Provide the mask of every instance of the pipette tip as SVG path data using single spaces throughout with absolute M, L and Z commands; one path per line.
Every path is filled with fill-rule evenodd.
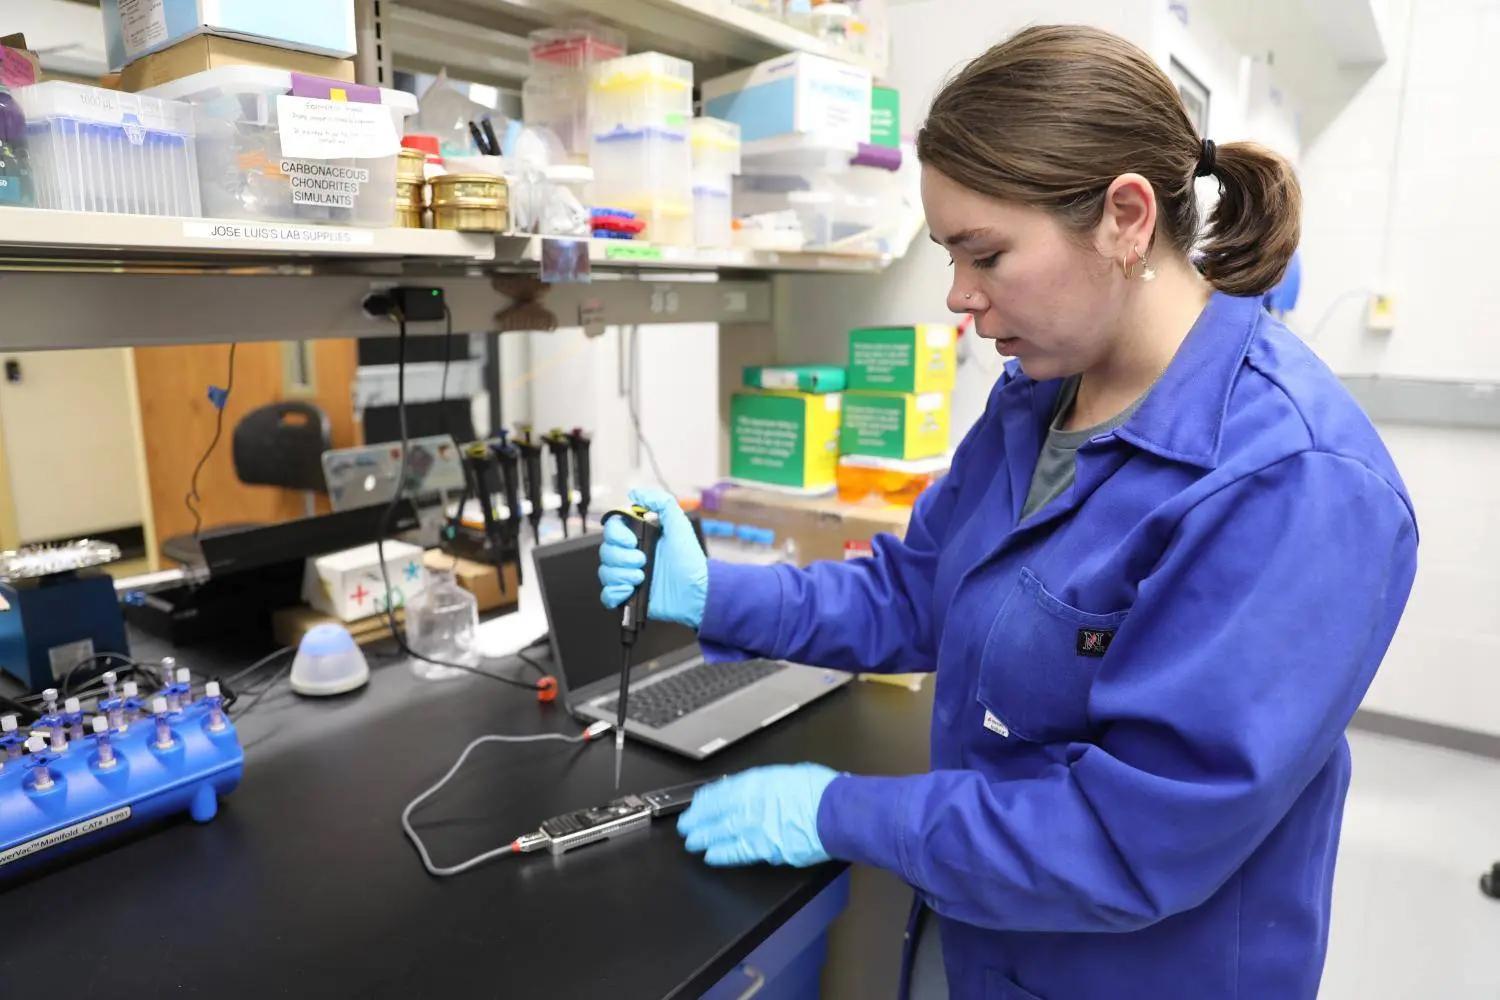
M 617 728 L 615 738 L 615 790 L 618 791 L 621 785 L 623 757 L 624 743 L 624 734 L 623 729 Z

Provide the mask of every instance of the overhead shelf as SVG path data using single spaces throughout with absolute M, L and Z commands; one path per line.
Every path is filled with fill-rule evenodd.
M 892 261 L 891 255 L 824 252 L 815 250 L 799 251 L 774 251 L 737 248 L 704 248 L 652 245 L 644 241 L 589 240 L 590 267 L 596 270 L 731 271 L 785 272 L 870 273 L 883 271 Z M 545 237 L 521 235 L 497 237 L 496 263 L 540 263 Z
M 861 57 L 775 18 L 743 8 L 727 0 L 401 0 L 382 16 L 396 65 L 430 70 L 442 62 L 455 76 L 504 85 L 517 85 L 527 71 L 524 45 L 518 48 L 514 40 L 537 28 L 587 18 L 613 26 L 625 32 L 631 51 L 659 50 L 693 61 L 700 80 L 791 52 L 807 52 L 861 65 L 880 77 L 888 69 L 885 57 Z
M 118 264 L 199 263 L 220 268 L 242 262 L 260 264 L 339 259 L 489 263 L 495 256 L 494 240 L 487 234 L 397 228 L 376 229 L 199 218 L 182 218 L 10 208 L 0 210 L 0 266 L 15 266 L 101 262 Z
M 213 269 L 301 264 L 313 267 L 332 261 L 395 261 L 405 264 L 491 270 L 537 270 L 542 260 L 543 237 L 397 228 L 373 229 L 232 220 L 81 213 L 31 209 L 0 209 L 0 269 L 70 268 L 105 265 L 118 270 L 157 270 L 168 265 Z M 890 256 L 810 251 L 787 252 L 660 246 L 634 241 L 589 240 L 591 268 L 635 272 L 639 270 L 868 273 L 883 270 L 890 262 Z

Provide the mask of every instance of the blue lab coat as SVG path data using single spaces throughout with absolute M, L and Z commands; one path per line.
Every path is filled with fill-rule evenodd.
M 1351 766 L 1344 731 L 1386 651 L 1414 579 L 1417 530 L 1405 486 L 1375 431 L 1333 374 L 1255 299 L 1215 295 L 1145 403 L 1124 425 L 1080 448 L 1074 487 L 1021 523 L 1017 522 L 1061 383 L 1033 381 L 1011 363 L 991 393 L 985 413 L 958 448 L 950 474 L 919 498 L 905 540 L 878 536 L 874 558 L 798 568 L 712 564 L 701 638 L 711 657 L 760 655 L 854 670 L 937 671 L 929 774 L 901 777 L 839 776 L 822 797 L 817 828 L 831 856 L 897 872 L 938 915 L 952 996 L 1016 999 L 1314 998 L 1326 948 L 1337 837 Z

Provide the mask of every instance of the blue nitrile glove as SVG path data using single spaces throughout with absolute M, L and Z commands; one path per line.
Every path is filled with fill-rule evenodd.
M 763 862 L 805 867 L 831 860 L 818 836 L 817 819 L 821 797 L 838 773 L 817 763 L 759 767 L 705 786 L 696 793 L 690 807 L 679 819 L 678 832 L 685 837 L 687 851 L 704 854 L 705 863 L 715 866 L 737 866 Z
M 702 622 L 708 589 L 708 564 L 691 523 L 675 499 L 666 492 L 654 490 L 632 490 L 629 497 L 632 501 L 658 514 L 663 532 L 657 543 L 648 611 L 649 619 L 671 622 L 697 629 Z M 644 579 L 645 556 L 637 547 L 635 537 L 617 518 L 605 522 L 600 552 L 599 580 L 602 586 L 601 600 L 608 609 L 621 606 Z

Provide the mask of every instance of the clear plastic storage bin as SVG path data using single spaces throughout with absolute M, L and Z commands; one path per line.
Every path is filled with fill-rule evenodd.
M 736 123 L 705 117 L 692 119 L 690 130 L 693 169 L 696 176 L 725 178 L 741 173 L 741 151 L 740 126 Z
M 589 126 L 588 105 L 591 68 L 598 63 L 623 56 L 625 52 L 624 34 L 594 25 L 540 29 L 530 33 L 530 72 L 522 87 L 523 121 L 528 126 L 549 129 L 557 135 L 570 158 L 579 162 L 586 160 L 589 150 Z
M 741 152 L 741 172 L 746 175 L 776 175 L 841 174 L 849 170 L 852 159 L 858 154 L 858 145 L 853 142 L 828 141 L 811 134 L 799 133 L 766 138 L 744 143 Z
M 800 220 L 807 249 L 833 248 L 852 252 L 872 249 L 870 243 L 878 240 L 875 230 L 882 225 L 891 206 L 883 207 L 878 199 L 853 193 L 825 177 L 813 182 L 790 178 L 745 176 L 735 180 L 734 211 L 740 217 L 792 211 Z M 809 186 L 787 189 L 793 180 Z M 860 234 L 871 233 L 870 240 L 860 240 Z
M 660 127 L 685 130 L 692 115 L 693 68 L 689 62 L 659 53 L 647 52 L 602 62 L 592 67 L 589 96 L 589 114 L 592 132 L 596 135 L 609 132 L 617 128 Z
M 181 103 L 54 80 L 21 88 L 14 94 L 27 120 L 27 141 L 36 205 L 46 209 L 168 216 L 199 216 L 201 212 L 192 109 Z
M 733 239 L 733 218 L 731 192 L 728 186 L 721 187 L 695 182 L 693 189 L 693 211 L 695 242 L 699 247 L 729 247 Z
M 549 129 L 557 136 L 568 156 L 575 161 L 584 161 L 588 154 L 589 133 L 588 102 L 589 86 L 587 76 L 582 73 L 553 72 L 549 73 L 534 73 L 525 80 L 522 87 L 522 115 L 524 124 L 530 127 Z
M 693 245 L 691 162 L 687 131 L 657 128 L 618 128 L 593 137 L 591 160 L 594 172 L 593 203 L 596 208 L 624 209 L 637 214 L 647 225 L 642 238 L 653 243 L 684 245 Z
M 328 156 L 283 158 L 278 99 L 292 90 L 292 73 L 262 67 L 234 66 L 199 73 L 150 89 L 151 95 L 185 101 L 192 106 L 198 138 L 198 166 L 204 213 L 216 217 L 337 224 L 365 227 L 389 227 L 395 223 L 397 158 L 404 119 L 418 111 L 415 96 L 399 91 L 380 89 L 381 105 L 390 116 L 389 154 L 368 155 L 372 149 L 385 149 L 385 136 L 347 130 L 328 138 Z

